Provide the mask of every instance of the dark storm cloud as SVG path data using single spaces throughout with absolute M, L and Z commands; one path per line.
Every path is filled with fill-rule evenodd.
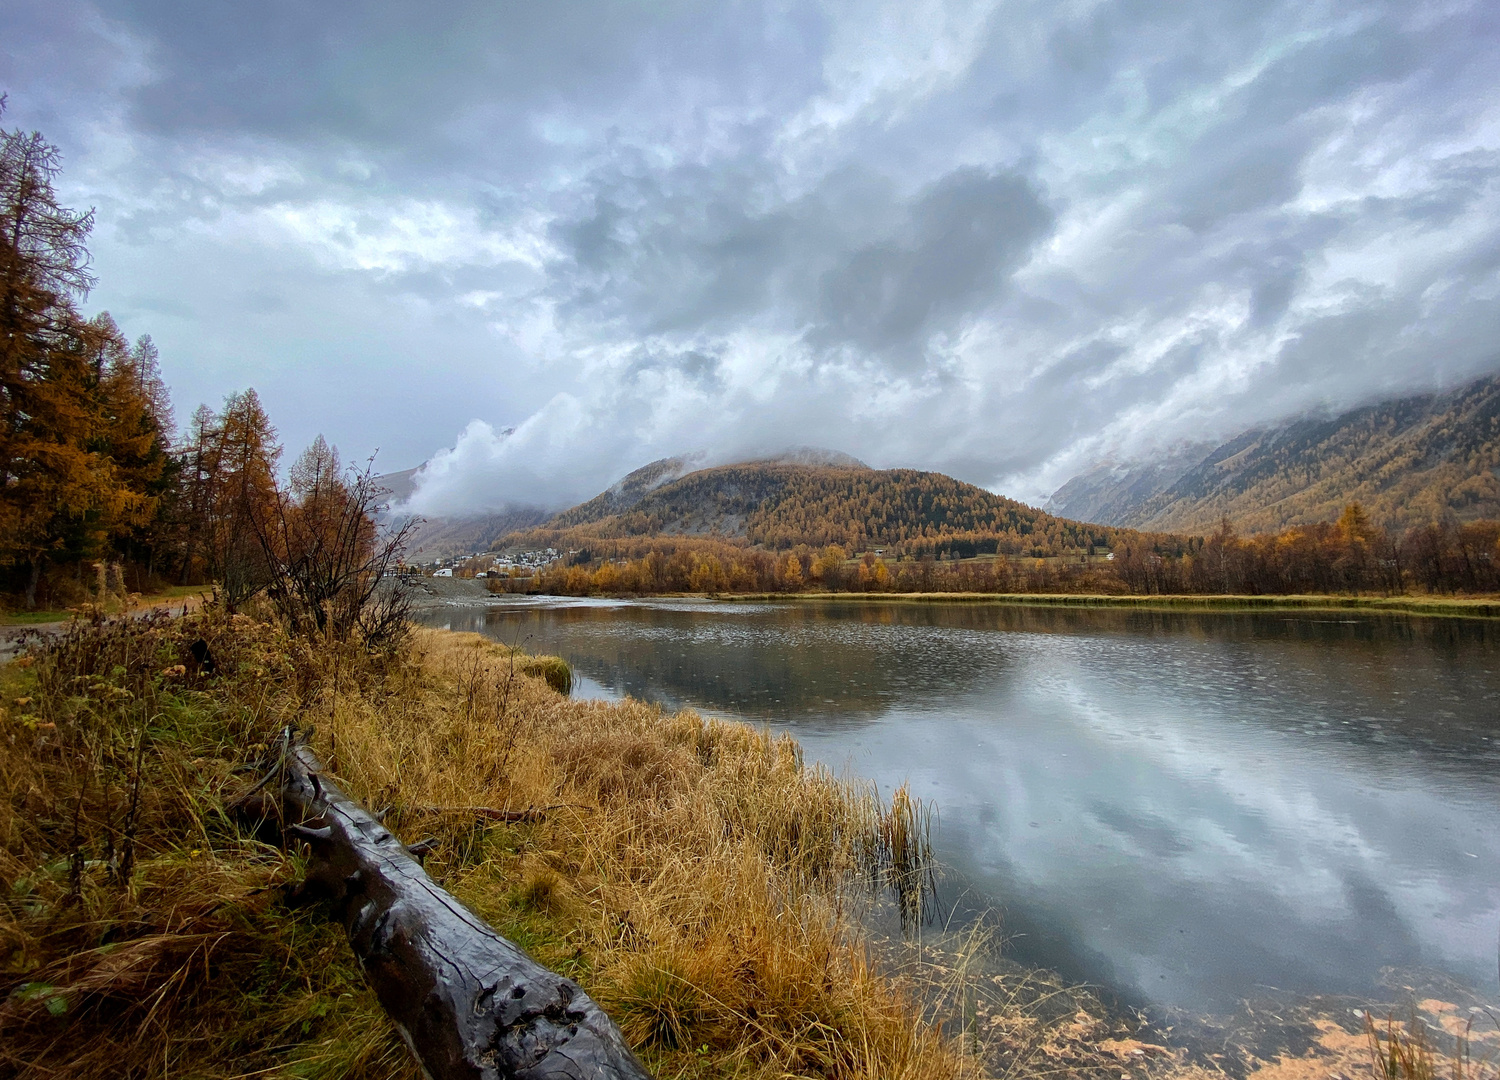
M 557 272 L 568 311 L 621 321 L 637 334 L 656 335 L 726 327 L 773 313 L 817 349 L 856 348 L 902 369 L 920 361 L 926 336 L 951 329 L 997 300 L 1007 278 L 1052 224 L 1052 215 L 1026 177 L 968 167 L 956 170 L 904 199 L 884 178 L 840 173 L 801 198 L 753 215 L 746 207 L 766 198 L 753 177 L 716 178 L 695 170 L 665 189 L 657 182 L 635 182 L 596 197 L 583 217 L 558 225 L 553 232 L 574 273 Z
M 1052 224 L 1052 217 L 1026 178 L 967 168 L 952 173 L 919 194 L 901 231 L 889 240 L 857 250 L 819 281 L 821 325 L 813 340 L 838 340 L 879 352 L 911 346 L 936 329 L 951 329 L 959 319 L 982 311 L 997 298 L 1009 273 L 1018 267 Z
M 184 406 L 254 380 L 293 445 L 321 430 L 356 453 L 380 442 L 393 468 L 445 446 L 422 491 L 429 509 L 587 495 L 648 458 L 699 447 L 721 456 L 818 441 L 880 464 L 932 466 L 1034 498 L 1099 456 L 1217 435 L 1288 412 L 1462 378 L 1500 364 L 1500 124 L 1497 11 L 1489 4 L 1044 3 L 935 0 L 847 3 L 435 3 L 230 4 L 0 0 L 0 88 L 12 92 L 9 122 L 40 126 L 64 148 L 68 197 L 99 207 L 97 304 L 157 338 Z
M 422 156 L 448 141 L 443 164 L 465 166 L 478 158 L 492 169 L 545 143 L 531 128 L 538 112 L 555 109 L 593 119 L 630 103 L 679 90 L 690 81 L 711 99 L 751 81 L 771 97 L 795 94 L 816 61 L 819 19 L 811 12 L 785 17 L 775 9 L 736 4 L 732 15 L 715 5 L 598 3 L 567 0 L 545 4 L 497 4 L 481 0 L 418 5 L 394 0 L 310 4 L 287 0 L 255 5 L 128 1 L 103 6 L 108 13 L 148 38 L 155 78 L 133 93 L 133 113 L 142 127 L 161 134 L 245 132 L 298 143 L 340 138 L 420 167 Z M 642 73 L 669 55 L 674 70 L 656 84 Z M 769 60 L 780 77 L 764 80 L 762 66 Z M 490 145 L 469 138 L 486 132 Z

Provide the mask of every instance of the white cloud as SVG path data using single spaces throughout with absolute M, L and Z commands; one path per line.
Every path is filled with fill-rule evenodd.
M 42 125 L 66 150 L 65 194 L 99 210 L 97 304 L 160 341 L 183 408 L 255 382 L 293 448 L 322 431 L 353 457 L 381 444 L 387 468 L 434 456 L 418 494 L 426 512 L 586 497 L 649 459 L 699 448 L 719 457 L 816 442 L 883 464 L 937 468 L 1036 499 L 1091 459 L 1220 435 L 1282 413 L 1500 367 L 1500 105 L 1486 6 L 1367 4 L 1352 13 L 1306 4 L 1156 6 L 939 0 L 899 3 L 513 10 L 449 0 L 415 24 L 381 16 L 327 34 L 337 14 L 307 7 L 281 29 L 208 5 L 183 16 L 66 1 L 49 20 L 10 8 L 0 45 L 11 79 L 11 123 Z
M 470 206 L 454 206 L 437 201 L 400 199 L 360 205 L 323 199 L 307 202 L 277 204 L 253 215 L 249 226 L 261 220 L 293 242 L 305 245 L 323 260 L 342 269 L 391 272 L 468 263 L 516 262 L 532 269 L 540 269 L 549 253 L 544 221 L 533 220 L 502 230 L 484 226 Z

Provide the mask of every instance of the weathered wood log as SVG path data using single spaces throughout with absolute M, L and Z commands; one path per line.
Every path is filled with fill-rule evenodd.
M 304 892 L 331 902 L 378 997 L 431 1080 L 650 1080 L 626 1044 L 616 1026 L 576 983 L 545 968 L 474 915 L 428 876 L 411 853 L 387 828 L 322 775 L 320 762 L 294 731 L 284 733 L 277 776 L 243 806 L 272 803 L 288 836 L 309 845 L 312 857 Z

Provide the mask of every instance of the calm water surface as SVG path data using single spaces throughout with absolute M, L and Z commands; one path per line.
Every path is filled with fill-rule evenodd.
M 1203 614 L 931 604 L 774 604 L 557 601 L 435 614 L 428 621 L 563 655 L 581 676 L 579 694 L 642 699 L 764 722 L 795 734 L 811 758 L 875 780 L 886 790 L 903 781 L 940 808 L 937 847 L 951 873 L 947 898 L 960 912 L 999 911 L 1012 954 L 1159 1006 L 1214 1010 L 1270 992 L 1378 994 L 1383 969 L 1438 972 L 1493 994 L 1500 927 L 1500 625 L 1477 621 L 1319 614 Z

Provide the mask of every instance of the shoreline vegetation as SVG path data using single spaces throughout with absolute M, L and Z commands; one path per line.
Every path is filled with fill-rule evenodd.
M 213 608 L 193 615 L 76 623 L 0 669 L 6 692 L 0 810 L 0 961 L 9 991 L 0 1009 L 0 1072 L 12 1076 L 220 1076 L 417 1077 L 417 1068 L 366 986 L 340 931 L 286 892 L 302 871 L 300 854 L 266 842 L 224 807 L 268 765 L 262 759 L 282 723 L 312 724 L 326 768 L 410 843 L 429 838 L 428 870 L 468 906 L 546 965 L 579 981 L 619 1024 L 657 1076 L 978 1077 L 974 1052 L 922 1016 L 915 982 L 880 972 L 857 928 L 858 898 L 877 887 L 906 898 L 922 865 L 922 807 L 900 793 L 882 804 L 869 787 L 804 764 L 795 741 L 745 727 L 630 702 L 607 704 L 564 697 L 565 667 L 470 635 L 415 630 L 402 648 L 376 655 L 345 642 L 309 643 L 270 620 Z M 214 666 L 191 669 L 194 640 L 208 643 Z
M 1015 606 L 1107 608 L 1147 610 L 1207 611 L 1230 613 L 1286 610 L 1297 611 L 1345 611 L 1472 618 L 1500 618 L 1500 596 L 1466 597 L 1395 596 L 1383 597 L 1323 595 L 1212 595 L 1190 594 L 1161 595 L 985 593 L 808 593 L 733 594 L 722 598 L 740 601 L 825 602 L 851 601 L 897 603 L 919 602 L 984 604 L 988 603 Z
M 861 550 L 830 545 L 819 550 L 802 544 L 774 551 L 726 536 L 588 537 L 575 529 L 570 539 L 555 536 L 554 560 L 535 571 L 492 554 L 472 556 L 450 567 L 455 578 L 484 573 L 490 591 L 576 595 L 727 594 L 745 596 L 991 596 L 1010 602 L 1105 604 L 1197 604 L 1208 606 L 1398 606 L 1434 613 L 1485 613 L 1500 593 L 1500 521 L 1434 524 L 1398 535 L 1370 522 L 1358 504 L 1350 504 L 1337 520 L 1246 537 L 1238 536 L 1228 520 L 1209 538 L 1117 537 L 1114 550 L 1102 551 L 1091 541 L 1087 551 L 1008 553 L 947 537 L 924 538 L 922 554 L 912 555 L 912 541 Z
M 897 604 L 926 603 L 1233 613 L 1288 611 L 1313 613 L 1321 611 L 1484 619 L 1500 618 L 1500 594 L 1473 596 L 1413 595 L 1379 596 L 1327 594 L 1275 594 L 1271 595 L 1217 594 L 1007 593 L 971 591 L 896 592 L 828 591 L 775 592 L 746 592 L 666 591 L 654 593 L 574 593 L 481 589 L 481 582 L 472 582 L 473 591 L 465 595 L 416 597 L 413 610 L 482 604 L 502 597 L 587 596 L 611 599 L 704 599 L 731 602 L 828 603 L 848 602 Z M 465 580 L 453 578 L 449 585 Z
M 983 1075 L 982 1045 L 945 1025 L 960 985 L 950 970 L 882 962 L 860 928 L 859 911 L 882 902 L 916 915 L 927 872 L 925 808 L 900 790 L 882 802 L 870 786 L 803 763 L 799 746 L 784 736 L 644 705 L 571 700 L 562 662 L 519 654 L 473 635 L 414 630 L 399 649 L 375 653 L 347 642 L 309 642 L 270 620 L 213 607 L 195 614 L 74 623 L 0 669 L 5 695 L 0 773 L 0 963 L 8 991 L 0 1005 L 0 1074 L 21 1077 L 194 1076 L 417 1077 L 418 1072 L 335 927 L 288 891 L 302 873 L 302 856 L 267 841 L 225 808 L 263 771 L 274 734 L 289 721 L 308 726 L 328 770 L 409 844 L 426 838 L 428 872 L 491 925 L 596 997 L 658 1076 L 958 1078 Z M 196 641 L 215 659 L 193 667 Z
M 299 633 L 266 603 L 233 613 L 214 603 L 186 615 L 83 620 L 28 640 L 22 656 L 0 667 L 0 973 L 0 1075 L 19 1077 L 283 1077 L 417 1080 L 419 1070 L 368 986 L 341 932 L 318 905 L 296 899 L 306 855 L 273 840 L 228 808 L 269 769 L 277 733 L 291 722 L 307 730 L 329 773 L 409 844 L 425 840 L 427 870 L 444 888 L 542 963 L 583 984 L 658 1077 L 901 1080 L 1069 1074 L 1099 1080 L 1208 1075 L 1181 1050 L 1158 1045 L 1142 1017 L 1105 1007 L 1091 991 L 998 959 L 998 939 L 982 929 L 949 934 L 921 920 L 933 869 L 928 843 L 930 806 L 805 763 L 796 741 L 758 728 L 645 705 L 571 699 L 568 665 L 462 633 L 416 629 L 382 648 Z
M 282 1077 L 416 1080 L 420 1073 L 327 912 L 296 898 L 306 859 L 226 809 L 268 769 L 277 732 L 290 722 L 307 729 L 330 774 L 409 844 L 425 840 L 427 871 L 463 903 L 545 965 L 581 983 L 619 1025 L 655 1077 L 928 1080 L 1067 1074 L 1093 1080 L 1280 1080 L 1369 1067 L 1363 1022 L 1346 1007 L 1297 1013 L 1313 1044 L 1287 1056 L 1284 1037 L 1264 1031 L 1226 1056 L 1229 1035 L 1195 1045 L 1048 973 L 1004 961 L 994 929 L 947 931 L 923 922 L 931 806 L 807 764 L 795 740 L 750 726 L 642 704 L 571 699 L 568 665 L 463 633 L 419 629 L 377 651 L 353 641 L 306 638 L 257 604 L 235 614 L 214 603 L 187 615 L 85 620 L 29 642 L 23 655 L 0 669 L 0 936 L 0 1075 L 13 1077 Z

